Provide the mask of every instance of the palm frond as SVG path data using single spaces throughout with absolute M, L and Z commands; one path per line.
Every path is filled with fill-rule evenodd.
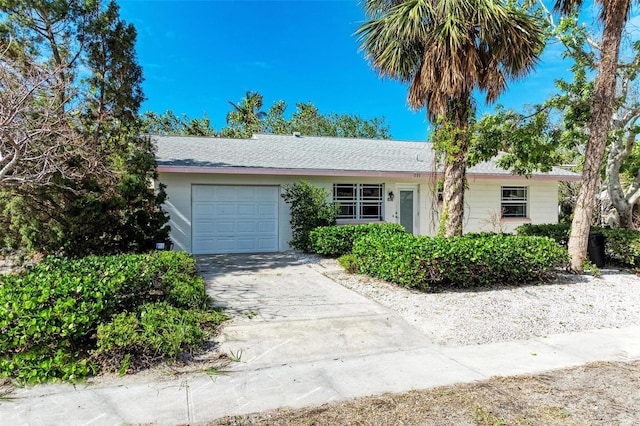
M 534 67 L 544 45 L 542 24 L 512 4 L 501 0 L 411 0 L 400 3 L 393 0 L 370 0 L 365 3 L 369 12 L 375 11 L 376 17 L 363 25 L 356 33 L 362 49 L 373 66 L 381 75 L 410 83 L 407 101 L 414 110 L 425 106 L 430 120 L 448 112 L 457 99 L 468 99 L 475 88 L 485 92 L 487 102 L 493 102 L 507 88 L 507 80 L 523 77 Z
M 559 13 L 564 16 L 568 16 L 581 7 L 583 0 L 557 0 L 554 6 L 553 10 Z

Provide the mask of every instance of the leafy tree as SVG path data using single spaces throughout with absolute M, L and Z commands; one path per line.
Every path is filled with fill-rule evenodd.
M 513 166 L 517 172 L 528 173 L 532 170 L 547 170 L 554 164 L 576 164 L 579 171 L 584 163 L 585 148 L 589 140 L 595 85 L 592 76 L 597 67 L 602 44 L 596 41 L 587 26 L 578 24 L 577 16 L 562 18 L 556 26 L 549 13 L 548 18 L 552 30 L 550 36 L 557 38 L 565 46 L 565 56 L 573 61 L 573 81 L 557 80 L 556 84 L 560 92 L 534 108 L 535 112 L 527 116 L 499 108 L 495 114 L 483 116 L 478 125 L 478 151 L 491 149 L 494 156 L 499 149 L 508 152 L 500 160 L 505 166 Z M 616 222 L 625 227 L 633 227 L 632 215 L 633 207 L 640 196 L 639 151 L 635 140 L 640 129 L 637 124 L 640 117 L 640 102 L 637 77 L 640 70 L 640 42 L 633 42 L 623 57 L 619 58 L 617 67 L 615 107 L 611 115 L 606 162 L 599 168 L 598 193 L 605 191 L 616 214 Z M 606 200 L 601 200 L 601 212 L 607 208 Z M 607 215 L 608 223 L 612 215 Z
M 608 139 L 611 118 L 615 109 L 616 91 L 616 75 L 623 30 L 631 9 L 631 0 L 597 0 L 601 7 L 599 18 L 603 26 L 600 54 L 597 67 L 594 87 L 589 130 L 589 137 L 585 153 L 581 185 L 576 202 L 568 248 L 571 257 L 570 269 L 577 273 L 583 273 L 583 264 L 587 254 L 588 237 L 595 203 L 595 198 L 600 178 L 600 171 Z M 555 5 L 555 10 L 566 16 L 576 12 L 583 4 L 583 0 L 558 0 Z
M 193 136 L 217 136 L 218 134 L 211 125 L 211 121 L 205 114 L 200 118 L 190 118 L 186 113 L 178 117 L 171 110 L 167 110 L 164 114 L 160 114 L 150 111 L 145 112 L 141 117 L 141 131 L 146 134 Z
M 74 78 L 79 61 L 79 46 L 85 38 L 82 29 L 87 21 L 81 11 L 82 3 L 56 0 L 50 2 L 2 0 L 0 4 L 0 61 L 0 177 L 0 185 L 15 185 L 46 184 L 55 175 L 73 175 L 73 169 L 65 165 L 69 158 L 79 153 L 70 118 L 78 114 L 77 90 L 69 84 Z
M 23 241 L 33 249 L 54 252 L 62 251 L 75 256 L 142 249 L 150 241 L 167 238 L 168 229 L 165 225 L 167 217 L 160 207 L 165 197 L 163 188 L 150 188 L 150 181 L 156 177 L 154 148 L 148 139 L 138 137 L 139 132 L 138 109 L 143 98 L 141 89 L 142 71 L 135 59 L 136 28 L 120 20 L 117 5 L 112 1 L 105 8 L 98 2 L 48 1 L 5 1 L 2 11 L 8 16 L 3 26 L 9 29 L 11 37 L 24 46 L 24 56 L 38 60 L 54 71 L 61 70 L 55 77 L 63 90 L 43 94 L 57 99 L 55 114 L 70 136 L 64 146 L 68 153 L 64 160 L 54 163 L 45 184 L 22 185 L 3 190 L 11 201 L 4 204 L 4 213 L 9 219 L 13 236 L 19 231 Z M 42 114 L 41 102 L 35 97 L 29 105 L 38 114 Z M 82 66 L 87 77 L 80 79 L 76 76 Z M 47 138 L 38 139 L 39 146 L 46 147 Z
M 234 108 L 227 114 L 227 125 L 218 134 L 210 125 L 210 120 L 205 116 L 201 119 L 191 119 L 185 114 L 179 117 L 170 110 L 160 115 L 153 112 L 146 112 L 142 117 L 142 133 L 170 135 L 210 136 L 232 138 L 249 138 L 255 133 L 278 134 L 292 134 L 296 132 L 306 136 L 321 136 L 378 139 L 391 139 L 389 127 L 383 118 L 366 119 L 356 115 L 330 113 L 322 114 L 312 102 L 298 103 L 290 118 L 285 117 L 287 106 L 284 100 L 276 101 L 265 113 L 261 110 L 263 106 L 262 95 L 257 92 L 247 92 L 245 97 L 237 105 L 230 102 Z
M 416 110 L 426 106 L 428 119 L 437 124 L 434 140 L 435 146 L 444 156 L 444 186 L 443 229 L 445 237 L 462 234 L 464 202 L 464 189 L 470 142 L 469 128 L 474 116 L 473 90 L 486 92 L 486 102 L 493 102 L 506 88 L 507 80 L 524 76 L 532 69 L 544 45 L 543 32 L 537 21 L 511 1 L 483 0 L 464 1 L 448 0 L 417 0 L 407 1 L 367 0 L 364 4 L 369 21 L 360 27 L 356 33 L 373 67 L 381 74 L 410 84 L 408 98 L 409 105 Z

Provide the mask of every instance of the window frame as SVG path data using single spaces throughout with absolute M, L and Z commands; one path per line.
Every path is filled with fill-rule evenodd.
M 529 188 L 526 186 L 501 186 L 500 202 L 501 210 L 501 219 L 511 220 L 512 219 L 529 219 Z M 505 214 L 508 207 L 524 208 L 524 213 L 522 214 L 517 213 L 513 214 Z M 518 193 L 520 191 L 524 192 L 524 196 L 511 196 L 505 197 L 505 191 L 510 191 Z
M 344 207 L 350 207 L 350 212 L 347 214 L 343 214 L 339 211 L 337 218 L 338 222 L 373 222 L 382 221 L 384 216 L 384 184 L 354 183 L 333 183 L 333 202 L 339 205 L 341 210 Z M 377 210 L 377 214 L 365 213 L 366 208 L 373 208 Z M 345 192 L 350 188 L 353 195 L 346 195 Z M 371 195 L 377 192 L 377 195 Z

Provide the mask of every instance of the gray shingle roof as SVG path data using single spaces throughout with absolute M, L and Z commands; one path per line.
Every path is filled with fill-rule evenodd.
M 166 170 L 173 167 L 180 168 L 209 168 L 213 171 L 217 168 L 243 168 L 285 170 L 376 172 L 415 173 L 424 173 L 436 171 L 432 144 L 428 142 L 319 137 L 256 134 L 252 139 L 233 139 L 202 137 L 164 136 L 150 135 L 157 147 L 157 161 L 159 166 Z M 507 175 L 511 173 L 497 166 L 492 161 L 479 164 L 469 169 L 468 174 L 497 175 Z M 537 173 L 533 174 L 571 178 L 576 174 L 555 167 L 551 173 Z

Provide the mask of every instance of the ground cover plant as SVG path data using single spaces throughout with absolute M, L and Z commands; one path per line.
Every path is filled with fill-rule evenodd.
M 319 227 L 313 230 L 309 234 L 309 238 L 311 246 L 313 252 L 323 256 L 334 257 L 339 257 L 351 253 L 353 248 L 353 242 L 364 235 L 373 234 L 382 236 L 396 234 L 405 232 L 404 228 L 398 224 L 384 223 L 373 223 L 369 224 L 351 224 Z
M 182 352 L 195 350 L 203 344 L 206 337 L 224 318 L 223 314 L 209 308 L 203 281 L 196 273 L 195 259 L 188 254 L 175 252 L 153 252 L 146 254 L 92 257 L 75 260 L 51 257 L 19 274 L 0 275 L 0 375 L 22 382 L 35 383 L 53 379 L 74 380 L 104 371 L 115 370 L 123 373 L 148 366 L 161 359 L 176 359 Z
M 355 241 L 353 248 L 353 254 L 359 272 L 404 286 L 425 291 L 443 287 L 456 287 L 465 288 L 499 284 L 516 285 L 539 280 L 550 274 L 555 267 L 568 260 L 566 250 L 550 238 L 542 237 L 528 237 L 500 234 L 477 235 L 447 238 L 441 237 L 414 236 L 410 234 L 379 235 L 369 234 Z
M 610 228 L 591 226 L 591 234 L 603 234 L 605 241 L 605 246 L 606 260 L 610 263 L 618 264 L 629 267 L 636 268 L 640 267 L 640 231 L 634 229 L 622 228 Z M 526 224 L 516 228 L 517 235 L 540 236 L 544 236 L 552 238 L 560 244 L 566 247 L 568 242 L 570 231 L 570 224 L 540 224 L 538 225 Z

